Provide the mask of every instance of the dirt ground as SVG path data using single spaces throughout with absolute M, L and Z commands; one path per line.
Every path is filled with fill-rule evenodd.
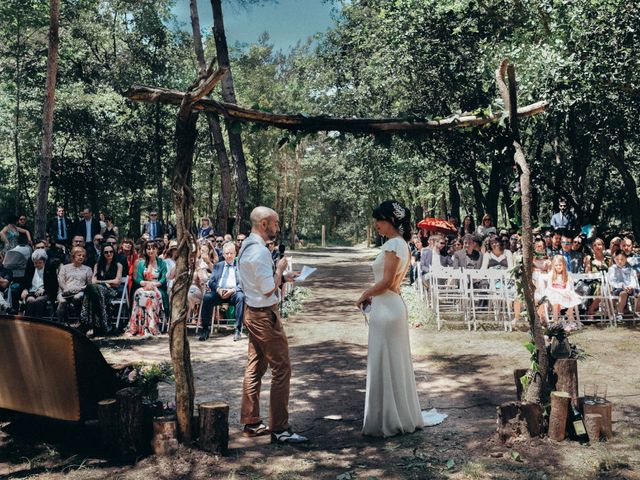
M 512 369 L 527 366 L 528 354 L 523 346 L 529 335 L 521 332 L 485 331 L 469 332 L 465 329 L 446 328 L 438 333 L 432 320 L 410 331 L 415 372 L 422 409 L 436 408 L 450 416 L 441 424 L 409 435 L 377 440 L 360 436 L 365 394 L 367 329 L 362 316 L 352 305 L 372 277 L 370 263 L 376 251 L 362 248 L 331 248 L 293 253 L 295 265 L 313 265 L 319 269 L 305 284 L 312 292 L 302 311 L 286 322 L 293 365 L 290 417 L 294 430 L 311 438 L 305 447 L 270 446 L 268 436 L 249 440 L 240 435 L 239 410 L 247 341 L 233 342 L 230 333 L 217 334 L 206 342 L 191 341 L 198 402 L 220 400 L 230 404 L 230 454 L 224 458 L 183 447 L 175 456 L 162 458 L 150 456 L 133 465 L 117 464 L 53 441 L 44 441 L 12 432 L 7 422 L 0 433 L 0 478 L 77 479 L 109 478 L 126 479 L 339 479 L 640 479 L 640 374 L 638 370 L 640 331 L 634 327 L 602 328 L 591 326 L 572 338 L 591 355 L 579 365 L 580 383 L 608 384 L 608 397 L 614 404 L 614 440 L 589 446 L 567 441 L 560 443 L 541 438 L 506 447 L 494 438 L 497 405 L 515 398 Z M 113 363 L 138 360 L 157 361 L 169 359 L 167 338 L 163 336 L 146 340 L 112 339 L 99 343 L 106 358 Z M 267 373 L 262 394 L 263 413 L 267 414 L 269 381 Z M 161 399 L 170 400 L 173 394 L 171 385 L 161 385 Z M 329 415 L 337 415 L 340 420 L 324 419 Z

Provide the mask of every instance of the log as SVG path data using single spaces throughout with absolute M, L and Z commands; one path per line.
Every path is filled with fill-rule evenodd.
M 153 419 L 153 440 L 162 439 L 166 440 L 173 439 L 177 439 L 177 422 L 175 417 L 170 416 L 166 417 L 157 417 Z
M 178 443 L 177 439 L 155 439 L 151 442 L 151 446 L 154 454 L 158 456 L 166 456 L 173 455 L 177 451 L 178 447 Z
M 521 402 L 507 402 L 497 407 L 497 431 L 502 442 L 521 436 L 528 437 L 534 437 L 542 435 L 544 431 L 543 410 L 541 405 L 535 403 Z
M 579 404 L 578 401 L 579 396 L 578 391 L 578 378 L 577 359 L 557 359 L 554 365 L 554 373 L 556 377 L 555 390 L 558 391 L 567 392 L 571 397 L 572 404 L 577 408 Z
M 516 389 L 517 402 L 518 401 L 522 400 L 523 386 L 521 381 L 521 377 L 527 374 L 528 369 L 524 368 L 525 369 L 520 369 L 514 369 L 513 372 Z
M 229 427 L 228 423 L 229 407 L 227 404 L 220 402 L 207 402 L 199 405 L 199 412 L 200 426 L 199 430 L 200 434 L 199 439 L 200 448 L 206 451 L 223 455 L 227 454 L 229 435 Z
M 568 415 L 569 402 L 571 401 L 571 397 L 568 393 L 560 391 L 551 392 L 551 411 L 549 421 L 549 428 L 548 435 L 550 439 L 557 441 L 563 441 L 566 436 L 567 419 Z
M 583 413 L 585 417 L 589 414 L 599 414 L 602 416 L 601 425 L 601 434 L 605 436 L 607 439 L 611 439 L 613 435 L 612 430 L 612 403 L 608 401 L 604 403 L 588 404 L 584 404 Z
M 117 450 L 119 430 L 119 413 L 117 399 L 106 399 L 98 402 L 98 415 L 100 435 L 102 444 L 107 450 L 112 451 Z
M 262 124 L 288 130 L 312 132 L 337 130 L 342 132 L 365 133 L 417 132 L 430 130 L 460 128 L 483 125 L 500 121 L 504 112 L 496 111 L 484 116 L 467 113 L 460 115 L 453 115 L 439 120 L 394 118 L 359 118 L 279 114 L 246 108 L 230 103 L 220 102 L 207 98 L 202 98 L 192 104 L 193 110 L 220 114 L 229 119 Z M 184 92 L 160 87 L 144 86 L 132 86 L 124 95 L 132 101 L 181 105 L 185 96 Z M 525 117 L 538 114 L 545 111 L 549 104 L 545 99 L 517 109 L 517 117 Z
M 583 416 L 586 430 L 589 437 L 589 442 L 598 442 L 600 439 L 601 430 L 602 426 L 602 414 L 587 414 Z
M 145 450 L 144 440 L 144 410 L 142 402 L 142 393 L 140 389 L 135 387 L 129 387 L 119 390 L 116 394 L 118 403 L 119 417 L 119 430 L 118 441 L 120 452 L 124 457 L 136 456 Z

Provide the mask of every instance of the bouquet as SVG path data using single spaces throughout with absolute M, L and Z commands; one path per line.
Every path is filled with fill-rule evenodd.
M 170 362 L 164 362 L 151 364 L 141 362 L 128 365 L 120 372 L 120 381 L 127 387 L 136 387 L 141 389 L 143 397 L 150 402 L 155 402 L 158 398 L 158 391 L 157 387 L 160 382 L 170 383 L 174 381 L 174 376 L 172 366 Z

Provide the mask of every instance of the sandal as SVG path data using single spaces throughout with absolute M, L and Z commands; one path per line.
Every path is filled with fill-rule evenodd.
M 262 422 L 258 422 L 260 423 L 249 425 L 250 424 L 245 425 L 243 431 L 243 435 L 247 437 L 255 437 L 265 435 L 269 433 L 269 428 Z
M 289 430 L 284 431 L 279 433 L 271 432 L 271 443 L 294 444 L 298 444 L 307 442 L 309 440 L 305 437 L 300 435 L 293 432 Z

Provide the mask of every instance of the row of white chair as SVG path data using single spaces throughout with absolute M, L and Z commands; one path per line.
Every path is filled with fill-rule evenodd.
M 501 324 L 506 331 L 512 328 L 511 320 L 513 316 L 513 302 L 517 299 L 512 277 L 504 270 L 483 270 L 448 268 L 444 267 L 431 270 L 424 276 L 418 263 L 417 276 L 416 287 L 421 298 L 436 314 L 438 331 L 445 322 L 463 321 L 471 329 L 477 330 L 479 324 L 488 323 Z M 581 314 L 581 309 L 575 307 L 575 318 L 583 323 L 592 322 L 605 322 L 613 326 L 617 325 L 615 305 L 619 299 L 612 296 L 607 277 L 602 271 L 594 273 L 575 274 L 571 277 L 585 306 L 597 301 L 597 306 L 592 315 Z M 635 322 L 638 316 L 635 302 L 631 307 L 634 313 L 630 318 Z M 542 276 L 540 281 L 534 277 L 534 283 L 544 289 Z M 594 283 L 600 285 L 599 289 L 579 288 L 583 286 L 588 287 Z M 536 303 L 541 299 L 542 295 L 539 289 L 536 295 Z

